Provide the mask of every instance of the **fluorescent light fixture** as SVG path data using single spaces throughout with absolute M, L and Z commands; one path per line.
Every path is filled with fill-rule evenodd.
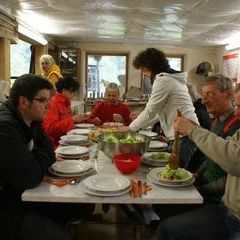
M 232 37 L 227 40 L 227 44 L 228 43 L 225 48 L 227 50 L 232 50 L 238 48 L 240 48 L 240 33 L 233 35 Z
M 240 48 L 240 41 L 239 43 L 231 44 L 226 45 L 225 48 L 227 50 L 231 50 L 235 49 Z
M 63 50 L 61 54 L 64 58 L 68 59 L 68 56 Z
M 48 41 L 41 35 L 32 31 L 25 27 L 21 25 L 19 25 L 18 28 L 18 32 L 27 37 L 34 40 L 35 41 L 43 45 L 47 45 L 48 43 Z

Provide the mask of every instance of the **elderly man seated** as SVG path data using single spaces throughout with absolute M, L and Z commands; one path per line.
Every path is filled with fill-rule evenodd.
M 129 106 L 125 104 L 120 102 L 119 97 L 120 94 L 118 85 L 115 83 L 109 83 L 106 88 L 105 91 L 105 100 L 98 103 L 93 109 L 91 113 L 87 119 L 87 122 L 90 122 L 95 124 L 96 125 L 100 125 L 106 122 L 117 122 L 122 123 L 127 126 L 130 122 L 130 110 Z

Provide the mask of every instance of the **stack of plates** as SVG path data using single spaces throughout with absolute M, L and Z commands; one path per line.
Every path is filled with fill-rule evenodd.
M 78 123 L 80 124 L 75 124 L 75 128 L 87 129 L 91 129 L 95 128 L 95 125 L 94 124 L 86 123 Z
M 84 192 L 92 195 L 101 196 L 116 196 L 124 194 L 130 191 L 131 189 L 131 183 L 129 179 L 124 176 L 119 175 L 107 174 L 98 174 L 89 177 L 82 181 L 82 188 Z
M 168 146 L 168 145 L 167 143 L 155 140 L 151 140 L 148 147 L 147 151 L 160 151 L 167 150 Z
M 143 156 L 143 162 L 146 164 L 154 166 L 164 166 L 168 163 L 170 155 L 170 153 L 166 152 L 145 152 Z
M 194 176 L 188 171 L 184 169 L 181 169 L 181 171 L 183 171 L 187 173 L 188 175 L 188 177 L 184 179 L 180 180 L 174 180 L 164 179 L 160 179 L 158 176 L 159 172 L 163 171 L 166 168 L 162 167 L 158 167 L 151 170 L 147 175 L 147 179 L 153 183 L 159 185 L 169 187 L 175 187 L 173 188 L 180 187 L 184 187 L 189 186 L 193 184 L 195 180 Z
M 57 158 L 66 159 L 88 159 L 89 157 L 89 149 L 87 147 L 79 146 L 60 146 L 55 150 L 56 156 Z
M 79 135 L 73 134 L 72 135 L 68 134 L 70 135 L 65 135 L 60 137 L 61 140 L 58 142 L 62 145 L 79 145 L 84 146 L 88 144 L 88 137 L 83 135 Z
M 64 160 L 62 161 L 58 161 L 53 164 L 49 169 L 49 172 L 54 175 L 63 177 L 67 177 L 82 176 L 90 174 L 94 172 L 94 170 L 89 162 L 84 161 L 80 160 Z
M 67 135 L 71 135 L 75 134 L 80 135 L 88 135 L 90 133 L 91 129 L 87 128 L 75 128 L 77 129 L 73 129 L 68 132 L 67 131 Z

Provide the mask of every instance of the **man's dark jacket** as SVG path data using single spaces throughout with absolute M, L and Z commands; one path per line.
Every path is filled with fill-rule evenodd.
M 47 169 L 55 160 L 54 152 L 50 141 L 44 133 L 40 122 L 32 122 L 30 127 L 23 121 L 20 114 L 9 101 L 4 103 L 0 107 L 0 184 L 1 188 L 0 195 L 0 239 L 18 239 L 22 219 L 24 215 L 24 204 L 21 200 L 21 195 L 25 189 L 32 188 L 40 184 Z

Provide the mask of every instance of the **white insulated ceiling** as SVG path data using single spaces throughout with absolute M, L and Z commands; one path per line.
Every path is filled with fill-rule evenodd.
M 16 17 L 18 21 L 24 23 L 39 32 L 48 36 L 55 41 L 100 42 L 134 43 L 155 44 L 182 46 L 215 46 L 227 44 L 232 37 L 239 38 L 240 30 L 240 0 L 182 0 L 178 1 L 164 0 L 57 0 L 38 0 L 34 1 L 24 0 L 0 0 L 0 8 L 6 12 Z

